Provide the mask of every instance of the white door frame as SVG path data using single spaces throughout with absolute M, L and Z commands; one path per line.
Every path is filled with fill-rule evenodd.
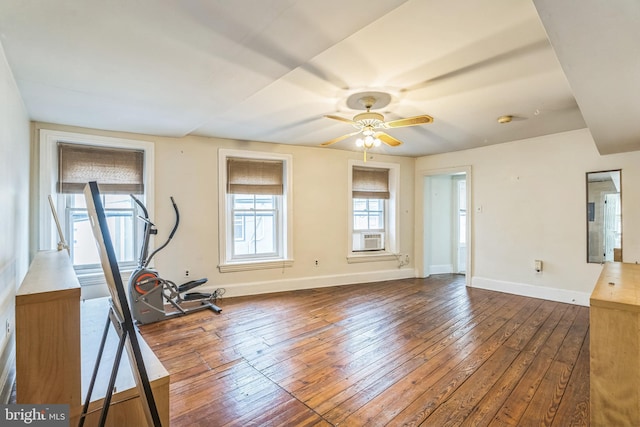
M 467 189 L 467 228 L 466 233 L 467 247 L 466 272 L 465 276 L 466 286 L 471 287 L 471 281 L 473 274 L 473 261 L 472 256 L 473 250 L 473 227 L 472 214 L 473 210 L 472 199 L 472 170 L 471 165 L 449 168 L 426 170 L 421 170 L 416 172 L 416 203 L 415 242 L 416 266 L 418 277 L 428 277 L 430 274 L 428 264 L 426 261 L 430 256 L 429 249 L 425 243 L 430 240 L 429 230 L 425 225 L 427 209 L 430 205 L 429 197 L 426 191 L 426 184 L 428 177 L 466 173 Z

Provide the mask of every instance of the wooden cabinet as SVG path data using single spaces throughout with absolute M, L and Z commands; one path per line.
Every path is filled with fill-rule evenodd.
M 42 252 L 37 254 L 16 296 L 16 397 L 18 403 L 49 404 L 81 402 L 80 341 L 80 287 L 66 251 L 62 252 Z
M 590 298 L 590 417 L 592 426 L 640 426 L 640 264 L 606 263 Z
M 35 404 L 70 404 L 71 425 L 77 425 L 95 362 L 98 348 L 107 318 L 108 299 L 88 300 L 81 303 L 80 287 L 66 251 L 44 251 L 37 254 L 16 296 L 16 403 Z M 114 394 L 107 418 L 107 425 L 114 426 L 132 425 L 141 426 L 146 422 L 127 356 L 124 354 L 120 365 Z M 169 374 L 142 338 L 138 336 L 158 411 L 163 425 L 169 426 Z M 85 425 L 90 426 L 97 425 L 101 406 L 118 340 L 116 332 L 111 329 L 101 364 L 101 368 Z

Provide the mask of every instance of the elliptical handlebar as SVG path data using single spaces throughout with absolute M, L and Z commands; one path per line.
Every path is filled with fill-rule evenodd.
M 130 194 L 130 196 L 142 210 L 144 214 L 144 216 L 143 218 L 148 221 L 149 221 L 149 217 L 148 212 L 146 208 L 143 203 L 132 194 Z
M 139 218 L 145 222 L 144 239 L 143 246 L 141 249 L 141 254 L 139 262 L 139 266 L 143 268 L 148 267 L 152 259 L 156 254 L 167 246 L 177 231 L 180 217 L 178 208 L 173 196 L 169 196 L 175 213 L 175 223 L 166 241 L 161 246 L 156 249 L 147 257 L 150 234 L 157 234 L 157 230 L 151 227 L 155 226 L 149 219 L 148 211 L 147 210 L 143 203 L 131 194 L 130 196 L 143 211 L 144 216 L 139 216 Z
M 170 199 L 175 212 L 176 218 L 175 224 L 170 234 L 169 239 L 170 240 L 172 239 L 174 235 L 177 230 L 179 223 L 180 217 L 178 208 L 174 200 L 173 196 L 170 196 Z
M 152 252 L 148 257 L 144 264 L 145 268 L 149 265 L 152 259 L 156 254 L 167 246 L 172 239 L 174 235 L 177 230 L 179 223 L 179 211 L 177 206 L 172 196 L 170 198 L 173 208 L 175 212 L 176 218 L 174 226 L 166 241 L 159 247 Z

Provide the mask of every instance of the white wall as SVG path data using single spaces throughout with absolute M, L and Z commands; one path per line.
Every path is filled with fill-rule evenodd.
M 623 242 L 623 260 L 628 263 L 640 260 L 640 152 L 600 156 L 587 129 L 475 149 L 420 158 L 416 162 L 416 229 L 421 232 L 421 224 L 424 175 L 435 170 L 470 165 L 472 170 L 472 205 L 469 210 L 472 216 L 472 282 L 474 286 L 588 305 L 588 298 L 601 270 L 601 265 L 586 263 L 586 195 L 585 172 L 622 168 Z M 534 272 L 534 262 L 537 258 L 544 261 L 544 268 L 541 274 Z M 416 255 L 420 260 L 422 250 L 417 242 Z
M 0 45 L 0 256 L 0 370 L 1 403 L 6 401 L 12 380 L 10 371 L 15 357 L 14 331 L 15 293 L 26 273 L 29 262 L 29 233 L 28 229 L 29 209 L 30 126 L 28 116 L 9 67 L 2 46 Z M 8 321 L 11 332 L 7 334 L 6 327 Z
M 186 281 L 184 270 L 190 270 L 190 278 L 208 277 L 210 288 L 224 287 L 230 296 L 411 277 L 416 276 L 413 265 L 414 183 L 414 159 L 394 156 L 373 155 L 373 160 L 400 164 L 400 226 L 399 252 L 410 256 L 411 263 L 400 268 L 397 260 L 347 264 L 348 234 L 348 203 L 347 184 L 349 159 L 361 159 L 362 153 L 311 147 L 296 147 L 287 145 L 237 141 L 191 136 L 180 138 L 172 138 L 107 132 L 49 124 L 35 123 L 36 130 L 42 128 L 106 136 L 155 141 L 155 218 L 152 219 L 159 229 L 159 241 L 167 237 L 175 217 L 168 197 L 173 196 L 180 210 L 181 220 L 178 231 L 169 246 L 155 256 L 155 264 L 162 276 L 177 282 Z M 293 158 L 293 218 L 294 224 L 293 267 L 250 271 L 219 273 L 218 268 L 218 152 L 220 148 L 264 151 L 291 154 Z
M 181 210 L 181 226 L 172 243 L 156 257 L 156 265 L 163 275 L 178 282 L 183 280 L 184 270 L 189 269 L 192 277 L 209 277 L 209 288 L 224 287 L 230 296 L 415 276 L 424 269 L 423 252 L 424 177 L 438 171 L 445 173 L 470 166 L 472 237 L 471 284 L 475 286 L 587 305 L 589 295 L 601 269 L 600 264 L 586 264 L 586 202 L 585 173 L 589 171 L 622 168 L 624 262 L 640 261 L 640 198 L 640 152 L 600 156 L 588 131 L 582 130 L 470 150 L 414 159 L 394 156 L 373 155 L 376 161 L 396 162 L 401 165 L 400 252 L 410 255 L 411 263 L 399 269 L 396 261 L 347 264 L 347 184 L 348 160 L 360 158 L 360 153 L 326 149 L 198 137 L 168 138 L 108 132 L 37 123 L 34 127 L 155 141 L 155 221 L 163 238 L 174 220 L 168 196 L 174 196 Z M 220 147 L 288 153 L 293 156 L 294 209 L 294 267 L 227 273 L 218 272 L 217 152 Z M 544 271 L 537 275 L 533 263 L 537 258 L 544 261 Z M 483 213 L 475 212 L 480 205 Z

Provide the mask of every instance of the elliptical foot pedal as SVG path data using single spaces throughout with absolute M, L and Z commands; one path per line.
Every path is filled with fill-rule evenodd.
M 207 293 L 195 292 L 191 293 L 188 293 L 183 296 L 183 300 L 187 301 L 191 301 L 205 299 L 209 299 L 211 298 L 211 294 Z
M 208 278 L 200 278 L 202 279 L 192 280 L 190 281 L 180 285 L 178 288 L 179 293 L 182 293 L 199 286 L 207 282 Z

